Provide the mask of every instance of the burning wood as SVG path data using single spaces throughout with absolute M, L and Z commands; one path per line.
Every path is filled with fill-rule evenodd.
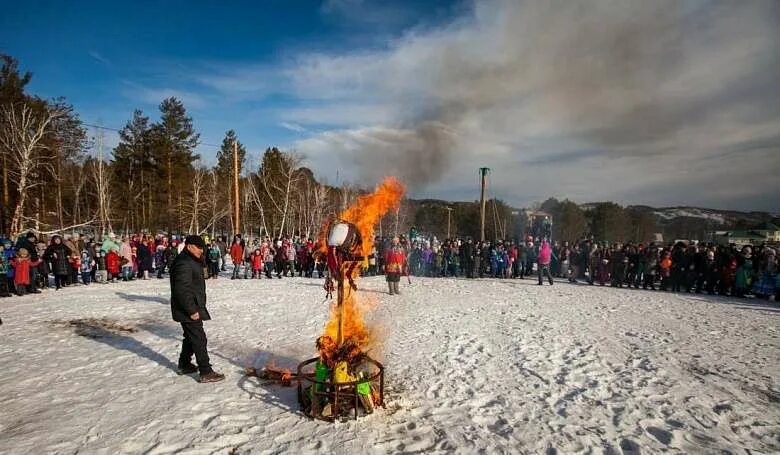
M 245 375 L 249 377 L 257 377 L 260 379 L 278 382 L 284 387 L 288 387 L 292 385 L 293 373 L 287 369 L 278 368 L 268 365 L 259 371 L 256 368 L 250 367 L 245 368 Z

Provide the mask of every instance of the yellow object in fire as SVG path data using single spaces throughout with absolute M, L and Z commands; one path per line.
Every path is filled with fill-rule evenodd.
M 334 382 L 339 383 L 343 383 L 352 382 L 356 381 L 356 378 L 348 372 L 348 366 L 346 361 L 341 361 L 335 364 L 334 371 Z

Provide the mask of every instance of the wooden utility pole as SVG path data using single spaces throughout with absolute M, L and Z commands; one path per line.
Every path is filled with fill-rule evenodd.
M 481 177 L 481 185 L 480 208 L 480 239 L 483 243 L 485 240 L 485 214 L 486 204 L 485 197 L 487 182 L 487 175 L 490 169 L 486 167 L 483 167 L 479 169 Z
M 446 207 L 447 212 L 448 210 L 447 230 L 447 239 L 451 239 L 451 213 L 453 209 L 452 207 Z
M 234 140 L 233 145 L 233 184 L 234 208 L 233 206 L 234 214 L 234 218 L 235 234 L 240 232 L 240 214 L 239 191 L 239 181 L 238 158 L 238 153 L 237 140 Z
M 3 196 L 2 194 L 3 205 L 0 209 L 0 232 L 7 233 L 7 212 L 10 205 L 10 199 L 8 179 L 8 170 L 7 151 L 2 151 L 3 175 Z

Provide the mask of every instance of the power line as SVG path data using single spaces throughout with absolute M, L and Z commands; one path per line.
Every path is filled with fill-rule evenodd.
M 117 132 L 118 132 L 122 131 L 120 129 L 98 125 L 90 123 L 83 122 L 81 123 L 85 126 L 106 130 Z M 221 145 L 212 144 L 203 142 L 202 142 L 197 145 L 201 146 L 205 146 L 217 148 L 221 148 Z

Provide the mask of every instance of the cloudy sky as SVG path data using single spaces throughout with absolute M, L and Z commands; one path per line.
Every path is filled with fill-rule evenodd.
M 153 115 L 161 98 L 174 95 L 183 99 L 203 137 L 200 153 L 209 162 L 226 129 L 234 128 L 255 155 L 271 144 L 302 153 L 316 174 L 332 183 L 347 181 L 370 185 L 389 173 L 406 180 L 414 196 L 469 200 L 478 198 L 478 167 L 491 167 L 490 192 L 520 207 L 553 196 L 580 201 L 615 200 L 625 204 L 686 205 L 780 212 L 780 2 L 773 0 L 722 1 L 642 0 L 525 1 L 513 0 L 394 2 L 367 0 L 331 0 L 323 2 L 230 2 L 230 9 L 203 2 L 118 3 L 108 2 L 20 2 L 0 19 L 0 51 L 12 54 L 35 75 L 30 89 L 45 96 L 63 95 L 76 106 L 85 121 L 120 127 L 137 107 Z

